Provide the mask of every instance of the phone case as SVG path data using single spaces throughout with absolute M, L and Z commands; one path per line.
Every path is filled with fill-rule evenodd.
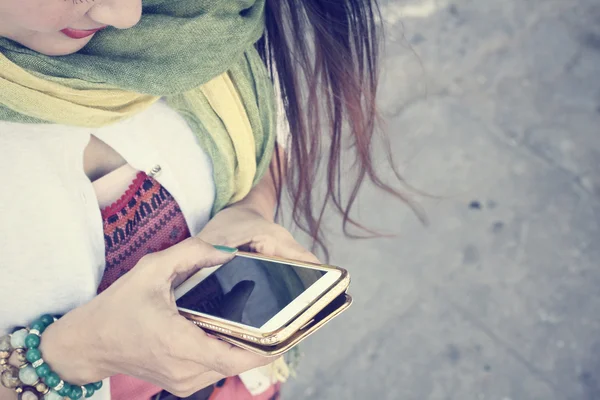
M 245 341 L 235 337 L 228 336 L 223 334 L 215 333 L 220 339 L 243 349 L 265 356 L 276 356 L 284 354 L 305 339 L 321 328 L 327 323 L 350 307 L 352 303 L 352 297 L 344 293 L 337 298 L 326 307 L 319 312 L 311 321 L 302 328 L 296 332 L 285 341 L 274 346 L 264 345 L 252 342 Z
M 265 333 L 261 335 L 255 331 L 248 330 L 241 326 L 229 323 L 227 321 L 207 316 L 201 316 L 188 313 L 183 310 L 179 310 L 180 314 L 198 326 L 213 333 L 223 334 L 246 341 L 255 343 L 261 345 L 275 345 L 284 342 L 305 325 L 313 319 L 316 315 L 341 294 L 346 292 L 350 283 L 350 277 L 347 271 L 342 268 L 326 265 L 315 264 L 262 255 L 254 253 L 238 252 L 240 256 L 284 263 L 301 266 L 308 268 L 314 267 L 318 267 L 322 269 L 333 269 L 341 271 L 339 279 L 321 297 L 317 298 L 308 307 L 301 311 L 286 325 L 274 331 Z

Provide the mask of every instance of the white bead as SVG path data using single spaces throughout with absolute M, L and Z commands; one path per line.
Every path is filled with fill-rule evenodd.
M 45 400 L 63 400 L 63 397 L 53 390 L 50 390 L 44 397 Z
M 64 382 L 62 379 L 53 389 L 58 392 L 59 391 L 63 388 L 65 383 Z
M 27 390 L 20 395 L 19 399 L 24 400 L 38 400 L 38 395 L 34 392 Z
M 11 335 L 11 346 L 16 349 L 19 348 L 25 348 L 25 339 L 28 335 L 28 331 L 26 329 L 22 329 L 15 332 Z
M 81 386 L 82 392 L 82 397 L 80 398 L 85 398 L 87 394 L 87 388 L 86 390 L 85 386 Z
M 41 335 L 39 331 L 40 330 L 34 329 L 30 329 L 29 333 L 34 335 L 41 336 Z
M 32 363 L 32 365 L 35 369 L 36 368 L 40 366 L 43 364 L 44 364 L 44 360 L 40 358 L 40 359 Z
M 30 366 L 26 366 L 26 367 L 20 369 L 19 372 L 19 379 L 26 385 L 31 386 L 38 382 L 39 378 L 34 368 Z

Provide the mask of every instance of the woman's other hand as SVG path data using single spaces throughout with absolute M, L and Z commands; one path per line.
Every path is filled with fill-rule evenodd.
M 238 204 L 225 209 L 216 214 L 200 233 L 198 237 L 207 242 L 237 248 L 246 248 L 251 251 L 267 255 L 308 262 L 319 263 L 318 259 L 310 252 L 300 245 L 286 229 L 266 218 L 260 212 L 249 206 Z
M 41 349 L 45 360 L 65 380 L 75 384 L 85 384 L 117 374 L 124 374 L 136 377 L 157 385 L 180 397 L 185 397 L 227 376 L 231 376 L 270 363 L 271 359 L 252 354 L 209 336 L 178 313 L 172 289 L 201 268 L 214 266 L 229 261 L 233 255 L 215 249 L 198 238 L 190 238 L 164 251 L 145 256 L 134 268 L 92 301 L 70 312 L 46 330 L 43 336 Z

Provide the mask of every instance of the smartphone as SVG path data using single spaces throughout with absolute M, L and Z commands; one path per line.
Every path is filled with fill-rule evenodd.
M 349 308 L 352 303 L 352 297 L 344 292 L 331 302 L 306 324 L 285 341 L 275 345 L 267 345 L 241 340 L 237 338 L 218 333 L 214 334 L 228 343 L 263 356 L 278 356 L 284 354 L 321 328 L 333 319 Z
M 176 303 L 180 313 L 193 321 L 202 328 L 256 343 L 274 345 L 280 343 L 291 336 L 308 323 L 314 316 L 348 288 L 349 278 L 346 271 L 337 267 L 307 263 L 243 252 L 239 252 L 232 260 L 220 266 L 202 269 L 182 283 L 175 291 Z

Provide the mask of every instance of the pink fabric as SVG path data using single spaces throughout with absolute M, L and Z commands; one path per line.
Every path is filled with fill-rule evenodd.
M 215 392 L 210 396 L 210 400 L 275 400 L 280 398 L 279 394 L 280 390 L 281 384 L 272 385 L 266 392 L 256 396 L 252 396 L 249 391 L 248 391 L 239 377 L 232 377 L 227 379 L 224 386 L 220 388 L 216 388 Z
M 145 400 L 150 399 L 163 390 L 159 387 L 133 377 L 122 375 L 114 375 L 110 380 L 111 400 Z
M 111 400 L 150 400 L 163 389 L 159 387 L 132 377 L 121 375 L 117 375 L 110 378 L 111 390 Z M 273 385 L 265 392 L 257 396 L 252 396 L 238 377 L 233 377 L 227 379 L 224 385 L 216 389 L 210 397 L 210 400 L 272 400 L 279 399 L 280 384 Z

